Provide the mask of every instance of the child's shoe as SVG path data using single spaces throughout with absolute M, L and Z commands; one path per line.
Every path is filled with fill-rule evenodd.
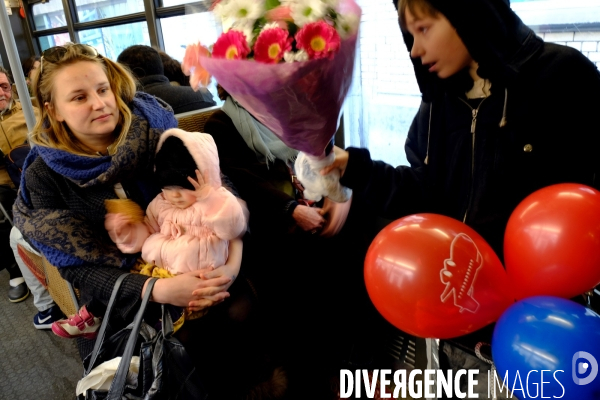
M 87 311 L 86 305 L 79 310 L 78 314 L 73 315 L 68 318 L 57 321 L 52 324 L 52 330 L 54 334 L 64 338 L 70 338 L 83 337 L 87 339 L 94 339 L 100 326 L 100 318 L 95 317 Z

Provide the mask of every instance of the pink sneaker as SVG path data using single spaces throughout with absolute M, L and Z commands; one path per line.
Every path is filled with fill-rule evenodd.
M 53 323 L 51 327 L 54 334 L 64 338 L 70 338 L 83 337 L 89 339 L 93 339 L 97 336 L 97 331 L 100 326 L 100 318 L 95 317 L 87 311 L 86 305 L 79 310 L 78 314 L 73 315 L 66 319 L 59 320 Z

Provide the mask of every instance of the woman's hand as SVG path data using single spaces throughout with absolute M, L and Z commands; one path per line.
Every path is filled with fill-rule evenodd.
M 194 311 L 209 307 L 222 301 L 230 295 L 226 290 L 231 285 L 231 277 L 223 276 L 208 280 L 202 279 L 200 275 L 204 271 L 191 271 L 170 278 L 158 279 L 154 287 L 152 294 L 152 300 L 158 303 L 166 304 L 170 304 L 181 307 L 189 307 Z M 146 289 L 147 284 L 150 280 L 147 280 L 142 291 L 142 297 Z
M 204 178 L 201 173 L 198 169 L 195 170 L 196 176 L 196 180 L 188 176 L 188 180 L 194 187 L 194 191 L 196 198 L 203 198 L 207 195 L 211 188 L 209 184 L 205 182 Z
M 314 233 L 319 230 L 323 228 L 326 222 L 323 216 L 325 212 L 320 208 L 314 207 L 310 207 L 303 205 L 298 205 L 294 210 L 292 216 L 300 228 L 305 231 L 310 231 Z
M 208 270 L 200 270 L 200 276 L 208 282 L 219 282 L 218 279 L 228 278 L 229 282 L 216 289 L 220 289 L 215 296 L 202 294 L 199 290 L 192 293 L 202 298 L 197 301 L 190 302 L 189 307 L 191 310 L 195 311 L 199 305 L 203 304 L 205 300 L 213 301 L 213 305 L 217 304 L 223 300 L 220 295 L 222 291 L 226 291 L 233 283 L 239 274 L 241 265 L 243 246 L 243 241 L 238 238 L 230 241 L 229 246 L 229 255 L 226 264 L 219 267 Z
M 334 145 L 334 159 L 333 163 L 325 167 L 320 171 L 321 175 L 326 175 L 336 168 L 340 169 L 340 177 L 343 176 L 348 163 L 349 153 L 346 151 Z

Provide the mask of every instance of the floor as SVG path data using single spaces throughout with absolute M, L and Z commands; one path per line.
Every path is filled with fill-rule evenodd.
M 5 270 L 1 270 L 0 276 L 0 336 L 0 399 L 20 400 L 33 399 L 75 399 L 75 387 L 83 371 L 76 345 L 74 340 L 60 338 L 48 330 L 36 330 L 33 325 L 33 318 L 37 311 L 33 304 L 32 296 L 19 303 L 10 303 L 7 296 L 9 275 Z

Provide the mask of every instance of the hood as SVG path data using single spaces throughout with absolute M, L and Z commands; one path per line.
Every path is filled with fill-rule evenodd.
M 511 9 L 508 0 L 429 0 L 432 6 L 441 12 L 450 22 L 465 45 L 473 59 L 479 64 L 478 75 L 491 81 L 505 85 L 516 79 L 521 71 L 525 68 L 528 61 L 532 58 L 542 49 L 543 41 L 528 27 L 521 20 Z M 468 77 L 467 70 L 443 81 L 434 74 L 428 72 L 422 65 L 419 59 L 411 59 L 414 65 L 417 79 L 425 101 L 431 97 L 437 88 L 449 85 L 460 85 L 461 90 L 468 90 L 472 85 L 472 80 Z M 403 30 L 403 36 L 409 52 L 412 50 L 413 38 L 409 33 Z
M 198 169 L 203 177 L 205 183 L 215 188 L 221 187 L 221 183 L 218 152 L 216 145 L 212 136 L 208 134 L 195 132 L 189 132 L 179 129 L 174 128 L 166 131 L 161 135 L 157 148 L 157 154 L 160 152 L 166 139 L 173 136 L 179 138 L 183 143 L 187 150 L 194 160 Z M 195 175 L 190 171 L 191 177 L 195 179 Z M 176 157 L 178 155 L 172 154 Z

